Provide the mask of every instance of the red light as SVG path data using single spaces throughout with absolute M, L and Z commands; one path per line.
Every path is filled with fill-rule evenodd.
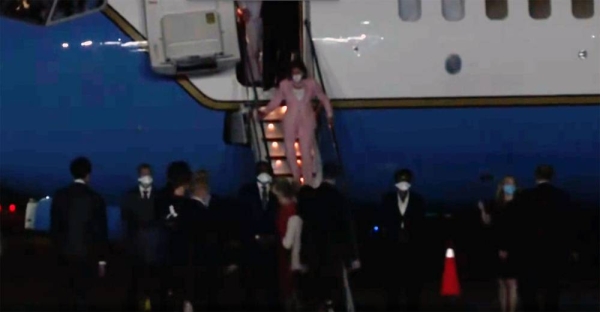
M 2 206 L 0 204 L 0 213 L 2 210 Z
M 14 204 L 10 204 L 9 207 L 9 211 L 12 213 L 16 211 L 16 205 Z

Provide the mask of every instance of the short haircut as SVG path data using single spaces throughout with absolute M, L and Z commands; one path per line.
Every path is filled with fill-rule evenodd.
M 547 180 L 549 181 L 553 179 L 554 175 L 554 170 L 552 166 L 547 164 L 542 164 L 537 167 L 535 171 L 535 178 L 539 180 Z
M 394 179 L 396 183 L 397 183 L 403 180 L 404 179 L 408 182 L 412 182 L 413 176 L 413 174 L 411 170 L 404 168 L 403 169 L 397 170 L 394 175 Z
M 189 185 L 192 179 L 192 172 L 187 162 L 183 161 L 176 161 L 169 164 L 167 171 L 167 176 L 168 182 L 173 188 L 177 188 L 185 185 Z
M 276 179 L 273 185 L 273 190 L 275 190 L 281 194 L 283 196 L 287 198 L 292 198 L 296 196 L 296 188 L 291 182 L 284 178 L 279 178 L 277 179 Z
M 195 190 L 195 189 L 200 188 L 209 188 L 210 183 L 210 179 L 209 172 L 206 170 L 203 169 L 196 171 L 193 176 L 191 188 Z
M 92 171 L 92 165 L 89 159 L 85 157 L 81 156 L 72 160 L 70 164 L 70 172 L 73 178 L 76 179 L 83 179 L 87 177 Z
M 323 164 L 323 178 L 326 179 L 337 179 L 340 175 L 341 173 L 341 169 L 337 164 L 330 162 Z
M 147 169 L 151 171 L 152 171 L 152 168 L 150 164 L 146 163 L 141 163 L 143 164 L 138 165 L 137 169 L 137 173 L 140 174 L 142 170 Z
M 292 74 L 291 73 L 294 68 L 300 69 L 303 73 L 303 78 L 306 78 L 308 74 L 306 64 L 299 58 L 292 60 L 289 66 L 289 70 L 290 76 L 290 78 Z
M 260 161 L 258 162 L 257 162 L 255 167 L 256 175 L 260 174 L 261 173 L 267 173 L 272 175 L 272 168 L 269 162 L 264 161 Z

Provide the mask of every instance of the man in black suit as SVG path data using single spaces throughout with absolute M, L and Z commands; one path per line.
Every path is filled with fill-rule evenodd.
M 268 162 L 261 161 L 256 164 L 256 180 L 242 187 L 238 195 L 238 203 L 241 217 L 239 221 L 242 229 L 241 238 L 243 253 L 243 282 L 245 290 L 245 305 L 244 310 L 278 310 L 277 275 L 277 244 L 281 244 L 276 237 L 276 225 L 275 221 L 278 205 L 277 200 L 271 191 L 272 177 L 272 168 Z
M 307 284 L 307 297 L 311 310 L 334 308 L 342 310 L 346 308 L 344 292 L 344 267 L 354 270 L 358 269 L 360 265 L 350 209 L 346 200 L 336 186 L 336 181 L 340 173 L 340 169 L 337 165 L 329 163 L 323 166 L 323 182 L 314 192 L 314 199 L 302 198 L 312 202 L 312 207 L 303 205 L 303 233 L 301 254 L 303 259 L 308 267 Z
M 506 251 L 499 252 L 506 257 L 516 256 L 520 267 L 520 273 L 518 279 L 520 295 L 523 305 L 523 310 L 528 311 L 544 310 L 549 311 L 558 311 L 559 305 L 559 283 L 567 263 L 575 232 L 573 225 L 573 211 L 570 211 L 570 200 L 567 193 L 551 184 L 554 174 L 553 166 L 547 165 L 539 165 L 535 171 L 536 187 L 525 190 L 515 198 L 515 207 L 518 211 L 519 217 L 511 220 L 517 233 L 518 241 L 515 255 L 510 254 Z M 542 295 L 541 300 L 537 300 L 538 295 Z
M 51 235 L 58 249 L 61 267 L 64 271 L 63 275 L 68 281 L 69 286 L 74 295 L 76 309 L 87 311 L 89 307 L 88 295 L 92 287 L 94 276 L 100 266 L 106 265 L 105 259 L 108 241 L 106 207 L 105 203 L 101 196 L 88 185 L 92 168 L 91 162 L 86 157 L 78 157 L 71 162 L 70 169 L 74 182 L 56 192 L 53 198 L 51 206 Z
M 125 238 L 126 248 L 130 257 L 131 270 L 132 276 L 132 283 L 130 289 L 130 308 L 136 309 L 147 300 L 157 302 L 157 298 L 154 293 L 153 288 L 157 276 L 159 232 L 155 220 L 154 201 L 156 196 L 152 186 L 153 182 L 151 165 L 147 164 L 142 164 L 137 167 L 138 179 L 138 185 L 129 191 L 124 197 L 121 206 L 121 215 L 125 228 Z
M 187 312 L 192 309 L 193 294 L 191 293 L 190 276 L 190 258 L 193 245 L 192 235 L 193 231 L 193 215 L 194 203 L 186 194 L 192 179 L 192 172 L 188 164 L 183 161 L 174 161 L 167 168 L 167 185 L 158 195 L 155 201 L 156 220 L 162 228 L 165 239 L 165 247 L 166 263 L 162 270 L 161 292 L 163 296 L 167 295 L 162 301 L 158 310 L 180 310 L 182 306 Z
M 419 309 L 422 283 L 421 260 L 421 252 L 423 240 L 423 224 L 425 213 L 425 201 L 419 194 L 410 190 L 413 177 L 412 171 L 402 168 L 395 173 L 394 178 L 396 190 L 384 195 L 379 219 L 380 229 L 386 255 L 383 261 L 385 268 L 384 284 L 386 289 L 387 303 L 389 311 L 397 311 L 400 307 L 400 301 L 402 290 L 406 290 L 407 308 L 414 311 Z
M 223 272 L 226 264 L 228 273 L 235 269 L 230 255 L 227 251 L 228 243 L 228 229 L 224 214 L 229 213 L 227 201 L 216 195 L 211 193 L 209 179 L 209 173 L 205 170 L 200 170 L 195 173 L 190 190 L 193 203 L 193 214 L 194 222 L 192 263 L 193 267 L 192 277 L 193 281 L 194 307 L 199 308 L 203 311 L 217 311 L 219 292 L 223 284 Z

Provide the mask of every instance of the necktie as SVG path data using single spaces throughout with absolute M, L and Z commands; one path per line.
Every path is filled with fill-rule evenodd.
M 149 197 L 148 191 L 146 190 L 144 190 L 143 193 L 143 199 L 148 199 Z
M 267 190 L 266 185 L 261 185 L 261 198 L 262 206 L 263 210 L 266 210 L 268 205 L 268 195 L 269 197 Z

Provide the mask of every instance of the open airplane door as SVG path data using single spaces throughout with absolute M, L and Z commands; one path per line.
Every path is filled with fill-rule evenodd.
M 216 1 L 144 0 L 144 6 L 150 57 L 153 70 L 158 74 L 169 75 L 185 74 L 189 75 L 214 73 L 235 67 L 240 58 L 238 48 L 225 43 L 222 24 L 229 25 L 229 20 L 234 18 L 235 12 L 233 2 Z M 231 31 L 235 31 L 235 27 L 231 26 Z

